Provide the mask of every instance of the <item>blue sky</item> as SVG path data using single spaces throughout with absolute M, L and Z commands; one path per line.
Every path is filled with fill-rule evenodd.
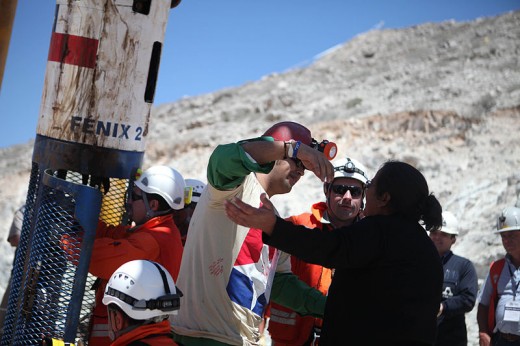
M 179 6 L 170 11 L 155 98 L 155 105 L 172 102 L 184 96 L 194 96 L 258 80 L 263 76 L 305 64 L 322 51 L 351 39 L 355 36 L 376 27 L 389 28 L 402 28 L 429 22 L 439 22 L 452 19 L 466 21 L 485 16 L 494 16 L 513 10 L 520 9 L 520 0 L 358 0 L 264 0 L 260 1 L 244 0 L 183 0 Z M 19 0 L 0 95 L 0 118 L 3 125 L 0 147 L 23 143 L 35 137 L 50 39 L 56 2 L 49 0 Z

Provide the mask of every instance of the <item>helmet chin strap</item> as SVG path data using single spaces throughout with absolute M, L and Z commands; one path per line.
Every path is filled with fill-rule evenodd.
M 143 223 L 155 217 L 165 215 L 169 213 L 170 211 L 171 210 L 161 211 L 155 211 L 150 208 L 147 196 L 147 194 L 143 192 L 143 201 L 146 209 L 146 213 L 145 220 Z
M 147 195 L 143 190 L 142 194 L 142 198 L 146 211 L 145 217 L 143 221 L 139 223 L 138 223 L 134 220 L 133 219 L 133 213 L 131 204 L 127 205 L 127 213 L 129 220 L 133 221 L 135 222 L 135 226 L 129 229 L 129 231 L 133 231 L 134 230 L 139 226 L 145 223 L 149 220 L 155 217 L 165 215 L 171 212 L 171 208 L 170 210 L 162 211 L 155 211 L 150 208 L 149 202 L 147 196 Z

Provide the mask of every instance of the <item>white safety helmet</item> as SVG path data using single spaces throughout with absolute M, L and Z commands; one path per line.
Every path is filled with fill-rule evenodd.
M 497 229 L 494 233 L 499 233 L 509 231 L 520 230 L 520 208 L 516 207 L 506 207 L 498 217 L 497 220 Z
M 135 185 L 140 189 L 146 193 L 153 194 L 157 194 L 164 198 L 164 199 L 172 209 L 177 210 L 184 208 L 184 201 L 185 181 L 181 174 L 176 170 L 168 166 L 153 166 L 148 169 L 135 181 Z
M 333 161 L 332 163 L 334 167 L 334 179 L 343 177 L 355 179 L 359 181 L 364 185 L 367 183 L 368 179 L 367 169 L 360 163 L 357 160 L 346 157 Z
M 124 311 L 126 315 L 136 320 L 163 319 L 169 315 L 176 314 L 180 306 L 180 298 L 183 294 L 178 294 L 173 278 L 167 270 L 161 265 L 155 262 L 147 260 L 134 260 L 126 263 L 119 267 L 112 275 L 106 287 L 102 301 L 104 305 L 114 304 Z
M 446 211 L 442 213 L 443 222 L 442 220 L 442 226 L 439 231 L 449 234 L 453 235 L 457 235 L 459 234 L 458 227 L 458 221 L 454 214 L 448 211 Z
M 191 187 L 193 188 L 191 202 L 195 203 L 199 203 L 200 197 L 206 185 L 205 183 L 199 180 L 195 179 L 185 179 L 186 187 Z

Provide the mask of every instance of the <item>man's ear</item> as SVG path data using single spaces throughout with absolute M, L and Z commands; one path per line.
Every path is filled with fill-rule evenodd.
M 116 333 L 126 327 L 125 324 L 125 318 L 122 312 L 116 309 L 109 308 L 108 311 L 108 317 L 109 328 L 115 333 Z
M 159 202 L 157 201 L 159 200 L 153 199 L 149 201 L 149 206 L 151 210 L 156 211 L 157 211 L 159 207 Z
M 329 189 L 330 183 L 324 183 L 323 186 L 323 190 L 324 194 L 328 199 L 327 193 Z
M 126 327 L 125 324 L 124 317 L 121 311 L 116 311 L 115 316 L 115 325 L 117 329 L 117 331 L 119 331 Z

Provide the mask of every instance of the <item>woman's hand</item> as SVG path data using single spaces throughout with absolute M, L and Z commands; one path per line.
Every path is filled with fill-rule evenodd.
M 273 205 L 264 192 L 260 197 L 262 204 L 259 209 L 243 202 L 243 201 L 238 198 L 234 197 L 230 200 L 226 200 L 224 204 L 226 213 L 229 219 L 238 224 L 246 227 L 260 229 L 266 234 L 271 235 L 276 221 L 276 217 Z

